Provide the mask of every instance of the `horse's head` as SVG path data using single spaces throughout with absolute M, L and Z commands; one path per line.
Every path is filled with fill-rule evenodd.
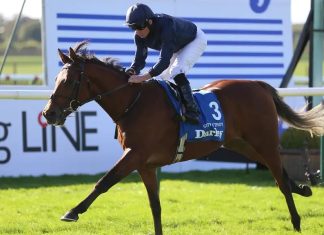
M 71 47 L 69 50 L 69 56 L 65 55 L 62 51 L 58 49 L 59 53 L 63 66 L 61 70 L 56 77 L 55 86 L 54 90 L 48 102 L 43 111 L 43 116 L 47 119 L 48 124 L 59 125 L 63 125 L 68 115 L 77 110 L 77 108 L 90 99 L 89 81 L 88 78 L 84 73 L 85 67 L 85 62 L 81 56 L 77 55 L 75 51 Z
M 69 56 L 58 50 L 63 66 L 61 70 L 57 75 L 54 90 L 48 102 L 43 111 L 43 115 L 49 124 L 58 125 L 63 125 L 68 115 L 75 111 L 82 105 L 93 100 L 98 101 L 105 111 L 111 110 L 110 116 L 116 120 L 121 115 L 120 112 L 124 112 L 128 110 L 127 106 L 129 101 L 133 96 L 133 92 L 137 93 L 137 89 L 128 89 L 128 93 L 117 92 L 124 88 L 129 87 L 128 76 L 122 67 L 118 64 L 116 59 L 109 57 L 102 61 L 89 53 L 86 49 L 81 51 L 87 44 L 85 40 L 77 45 L 74 49 L 69 48 Z M 114 97 L 114 102 L 109 102 L 108 97 Z M 110 105 L 108 108 L 108 102 Z

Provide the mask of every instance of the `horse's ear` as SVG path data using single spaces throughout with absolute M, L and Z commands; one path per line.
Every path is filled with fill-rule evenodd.
M 63 64 L 70 63 L 73 61 L 59 49 L 58 48 L 58 52 L 60 57 Z
M 73 49 L 70 47 L 69 50 L 69 54 L 70 58 L 74 61 L 77 61 L 78 59 L 78 57 Z

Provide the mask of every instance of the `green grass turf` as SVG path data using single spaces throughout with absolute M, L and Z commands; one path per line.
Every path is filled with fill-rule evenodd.
M 248 174 L 244 171 L 236 170 L 223 171 L 199 172 L 194 172 L 175 174 L 162 173 L 160 191 L 164 234 L 177 235 L 191 234 L 195 235 L 224 234 L 252 234 L 299 234 L 293 231 L 287 207 L 283 196 L 275 185 L 273 179 L 267 171 L 261 171 L 251 170 Z M 85 198 L 101 175 L 91 176 L 80 176 L 44 177 L 0 178 L 0 234 L 124 234 L 154 234 L 153 222 L 145 189 L 137 174 L 133 174 L 99 197 L 85 214 L 80 215 L 78 223 L 66 223 L 59 220 L 61 215 Z M 305 198 L 298 195 L 294 196 L 296 205 L 302 220 L 302 235 L 324 234 L 324 187 L 313 187 L 313 197 Z
M 2 74 L 18 74 L 16 75 L 23 74 L 38 75 L 43 73 L 42 57 L 40 56 L 8 56 L 5 64 L 3 68 Z M 37 81 L 35 84 L 32 83 L 32 80 L 26 79 L 9 79 L 11 80 L 0 79 L 0 85 L 38 85 L 42 85 L 45 82 L 42 80 Z M 2 57 L 1 57 L 0 58 L 1 63 L 3 59 Z
M 39 74 L 43 72 L 42 61 L 42 57 L 40 56 L 8 56 L 5 64 L 3 70 L 3 74 L 14 74 L 12 73 L 21 74 Z M 2 59 L 4 58 L 0 57 L 1 61 L 4 60 Z

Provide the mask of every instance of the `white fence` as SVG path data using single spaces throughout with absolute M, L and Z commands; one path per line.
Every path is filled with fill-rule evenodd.
M 278 92 L 281 96 L 323 96 L 324 94 L 324 87 L 314 87 L 310 88 L 308 87 L 305 87 L 301 88 L 277 88 Z
M 16 99 L 23 100 L 27 100 L 25 99 L 34 100 L 44 100 L 49 98 L 52 92 L 51 90 L 8 90 L 2 89 L 4 90 L 0 90 L 0 99 L 13 99 L 18 100 Z

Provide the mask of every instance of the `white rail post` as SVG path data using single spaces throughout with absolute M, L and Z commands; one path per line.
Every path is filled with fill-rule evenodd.
M 311 38 L 313 44 L 311 53 L 312 59 L 312 67 L 313 83 L 315 87 L 322 87 L 323 83 L 323 54 L 324 32 L 324 0 L 312 0 L 313 16 L 313 30 Z M 321 139 L 320 168 L 320 176 L 322 182 L 324 178 L 323 170 L 324 172 L 324 139 L 322 135 Z M 323 97 L 316 96 L 318 97 L 313 97 L 313 104 L 317 104 L 321 102 Z

